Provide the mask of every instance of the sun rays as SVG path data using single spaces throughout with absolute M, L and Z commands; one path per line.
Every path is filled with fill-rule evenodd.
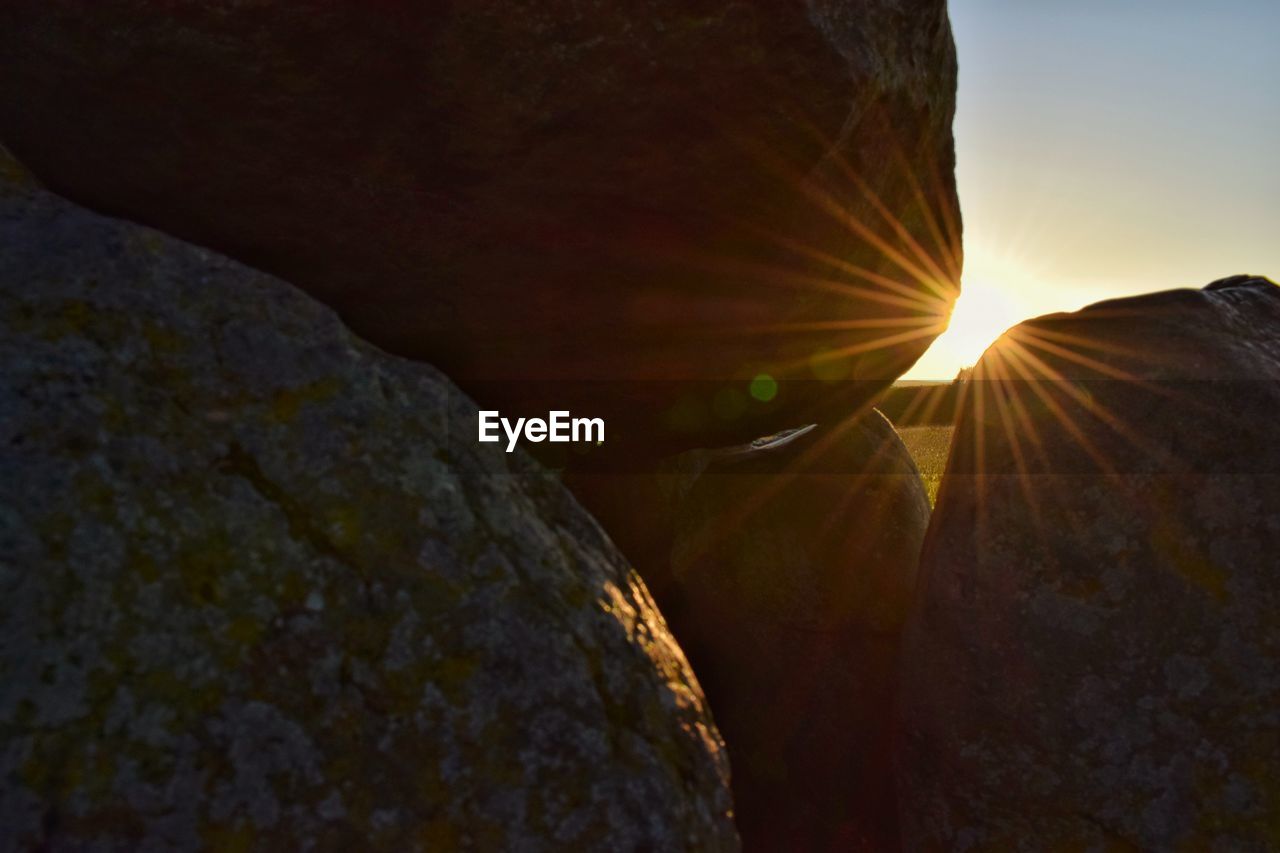
M 941 488 L 963 487 L 971 499 L 976 534 L 980 539 L 990 534 L 992 495 L 1014 484 L 1033 526 L 1046 542 L 1044 504 L 1061 490 L 1103 485 L 1114 493 L 1136 495 L 1135 477 L 1186 473 L 1187 464 L 1151 438 L 1148 424 L 1135 422 L 1133 413 L 1147 408 L 1135 399 L 1139 395 L 1154 405 L 1173 402 L 1180 408 L 1195 400 L 1181 391 L 1177 378 L 1163 377 L 1160 353 L 1119 341 L 1108 323 L 1108 308 L 1024 322 L 997 338 L 961 386 L 957 430 Z M 1054 513 L 1055 523 L 1069 525 L 1081 538 L 1088 534 L 1081 519 Z
M 1033 517 L 1039 520 L 1041 498 L 1033 484 L 1036 474 L 1053 473 L 1061 461 L 1047 449 L 1068 441 L 1088 463 L 1088 474 L 1116 478 L 1125 464 L 1114 458 L 1115 443 L 1098 437 L 1118 435 L 1137 458 L 1157 458 L 1161 451 L 1087 388 L 1089 381 L 1109 381 L 1159 396 L 1164 391 L 1133 368 L 1145 355 L 1126 344 L 1060 325 L 1018 324 L 1041 309 L 1050 276 L 1019 259 L 1014 248 L 970 250 L 963 294 L 956 302 L 962 263 L 959 226 L 952 198 L 935 177 L 914 173 L 902 149 L 891 153 L 896 176 L 914 200 L 913 212 L 895 214 L 874 185 L 837 152 L 827 158 L 823 180 L 744 140 L 743 146 L 761 167 L 772 172 L 857 251 L 845 258 L 827 240 L 802 238 L 779 223 L 764 224 L 744 218 L 734 224 L 773 251 L 758 258 L 706 251 L 687 254 L 683 262 L 765 286 L 791 290 L 800 298 L 822 294 L 848 303 L 848 314 L 823 317 L 779 317 L 776 321 L 746 322 L 720 332 L 777 341 L 770 366 L 776 379 L 878 378 L 859 374 L 858 358 L 934 342 L 935 359 L 924 358 L 910 376 L 949 380 L 958 365 L 979 365 L 960 390 L 959 408 L 971 422 L 965 434 L 962 465 L 948 465 L 948 475 L 1013 476 Z M 729 536 L 801 477 L 822 472 L 823 459 L 848 436 L 873 401 L 863 401 L 854 410 L 821 425 L 820 431 L 776 474 L 744 491 L 737 507 L 697 534 L 707 548 Z M 948 387 L 940 384 L 917 394 L 899 420 L 930 419 L 947 401 Z M 849 473 L 849 490 L 858 491 L 868 473 Z M 850 332 L 848 343 L 831 342 L 840 332 Z M 979 527 L 986 506 L 978 499 Z M 830 363 L 847 372 L 821 370 Z
M 767 368 L 780 378 L 801 379 L 831 375 L 821 365 L 842 359 L 908 347 L 915 354 L 925 349 L 924 343 L 943 332 L 959 286 L 961 243 L 954 191 L 945 187 L 938 174 L 919 176 L 901 146 L 892 146 L 874 183 L 858 171 L 832 140 L 823 138 L 814 125 L 798 119 L 796 126 L 825 151 L 822 176 L 812 164 L 803 168 L 753 140 L 734 138 L 737 145 L 755 165 L 773 177 L 801 207 L 788 218 L 759 221 L 757 213 L 730 220 L 736 230 L 752 238 L 762 251 L 758 254 L 686 249 L 678 262 L 687 267 L 751 282 L 752 286 L 794 291 L 797 301 L 781 308 L 777 321 L 748 322 L 720 328 L 717 335 L 761 337 L 759 351 L 776 353 Z M 891 207 L 881 193 L 892 186 L 896 201 Z M 832 333 L 851 332 L 848 343 L 840 344 Z M 799 228 L 789 219 L 797 216 L 812 227 Z M 852 366 L 846 379 L 862 378 Z M 806 309 L 829 315 L 804 317 Z
M 825 181 L 794 167 L 771 151 L 740 141 L 752 158 L 793 189 L 850 244 L 862 247 L 857 257 L 872 259 L 861 264 L 834 254 L 826 247 L 795 236 L 779 226 L 739 220 L 736 225 L 797 262 L 797 267 L 704 255 L 697 262 L 750 277 L 755 281 L 805 292 L 830 293 L 849 300 L 847 316 L 743 325 L 727 334 L 778 337 L 812 335 L 822 342 L 810 351 L 776 362 L 772 367 L 782 375 L 802 374 L 806 368 L 821 376 L 821 365 L 935 338 L 945 330 L 959 287 L 962 254 L 959 221 L 954 211 L 954 192 L 944 188 L 939 174 L 917 175 L 900 145 L 893 148 L 889 165 L 907 190 L 916 211 L 913 228 L 897 216 L 872 185 L 813 125 L 804 125 L 827 152 L 831 173 Z M 698 531 L 688 546 L 693 553 L 709 551 L 725 541 L 801 478 L 827 474 L 822 465 L 871 409 L 867 399 L 837 422 L 826 425 L 775 474 L 755 480 L 728 512 Z M 847 495 L 856 496 L 875 473 L 879 457 L 894 450 L 888 443 L 874 451 L 863 470 L 848 473 Z M 842 331 L 859 332 L 847 344 L 831 346 L 824 335 Z M 844 379 L 861 378 L 852 370 Z

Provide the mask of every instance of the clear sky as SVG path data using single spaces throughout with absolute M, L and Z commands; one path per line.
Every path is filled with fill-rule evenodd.
M 1026 317 L 1079 307 L 1102 298 L 1201 284 L 1242 271 L 1280 277 L 1280 0 L 951 0 L 950 9 L 959 54 L 960 76 L 956 131 L 959 191 L 965 222 L 966 266 L 962 294 L 949 329 L 904 379 L 951 379 L 960 367 L 972 364 L 1000 331 Z

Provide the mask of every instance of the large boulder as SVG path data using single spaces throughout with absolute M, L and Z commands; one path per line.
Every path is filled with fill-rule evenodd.
M 1264 279 L 1239 276 L 1207 286 L 1109 302 L 1024 323 L 1009 332 L 984 355 L 971 380 L 921 563 L 919 592 L 905 642 L 900 775 L 908 850 L 1273 850 L 1280 846 L 1280 520 L 1280 447 L 1274 435 L 1280 395 L 1280 288 Z
M 523 455 L 478 449 L 473 405 L 433 368 L 391 357 L 352 336 L 329 311 L 281 281 L 145 228 L 88 213 L 45 193 L 9 184 L 0 193 L 0 677 L 0 850 L 258 849 L 515 850 L 736 850 L 724 752 L 696 681 L 640 579 L 570 496 Z
M 763 851 L 892 850 L 899 846 L 890 749 L 900 633 L 914 588 L 917 561 L 931 511 L 921 478 L 900 438 L 882 415 L 875 411 L 842 424 L 795 431 L 739 447 L 689 452 L 667 463 L 658 476 L 575 483 L 593 498 L 608 529 L 649 580 L 665 615 L 697 671 L 730 753 L 737 820 L 745 849 Z M 623 496 L 612 504 L 599 500 L 600 493 Z
M 905 370 L 938 331 L 956 291 L 960 250 L 951 129 L 957 64 L 944 0 L 810 0 L 792 3 L 703 0 L 373 3 L 356 0 L 177 0 L 158 8 L 146 0 L 10 0 L 0 5 L 0 138 L 54 190 L 89 207 L 145 223 L 281 276 L 338 310 L 356 332 L 386 350 L 432 362 L 488 407 L 571 408 L 612 422 L 611 447 L 627 438 L 682 449 L 743 441 L 804 417 L 807 403 L 842 413 Z M 773 407 L 752 407 L 728 423 L 707 415 L 716 392 L 764 373 L 778 380 L 856 379 L 843 387 L 788 382 Z

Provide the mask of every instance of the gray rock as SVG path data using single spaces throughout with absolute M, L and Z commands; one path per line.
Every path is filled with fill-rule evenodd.
M 611 534 L 644 574 L 705 689 L 733 763 L 736 815 L 745 850 L 892 850 L 899 845 L 890 750 L 900 634 L 914 587 L 917 562 L 931 511 L 921 478 L 900 438 L 883 415 L 873 411 L 859 419 L 740 447 L 689 452 L 669 462 L 657 477 L 621 479 L 574 480 Z
M 479 451 L 474 436 L 475 408 L 437 370 L 387 355 L 351 335 L 331 312 L 281 281 L 145 228 L 88 213 L 42 191 L 7 182 L 0 191 L 0 839 L 3 850 L 329 849 L 442 850 L 736 850 L 725 756 L 696 680 L 639 578 L 571 497 L 523 455 Z
M 974 372 L 922 558 L 919 593 L 905 643 L 900 774 L 907 849 L 1103 849 L 1262 851 L 1280 847 L 1280 515 L 1280 446 L 1274 436 L 1280 397 L 1280 289 L 1265 279 L 1239 276 L 1194 289 L 1100 303 L 1073 314 L 1052 315 L 1017 326 L 988 350 Z
M 905 370 L 939 331 L 957 288 L 961 242 L 951 134 L 957 65 L 944 0 L 642 0 L 534 0 L 449 3 L 178 0 L 159 14 L 149 0 L 8 0 L 0 5 L 0 138 L 53 189 L 82 204 L 153 226 L 281 276 L 339 311 L 357 333 L 384 349 L 433 363 L 488 408 L 569 408 L 637 428 L 612 438 L 679 445 L 665 452 L 742 442 L 785 425 L 826 417 L 796 413 L 802 404 L 844 413 Z M 767 373 L 778 379 L 811 379 L 815 356 L 820 370 L 863 381 L 841 400 L 819 383 L 787 384 L 777 407 L 749 409 L 732 423 L 706 417 L 673 433 L 665 416 L 699 379 L 698 400 L 708 404 L 723 384 Z

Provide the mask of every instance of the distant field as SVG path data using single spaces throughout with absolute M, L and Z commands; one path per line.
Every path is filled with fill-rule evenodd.
M 946 462 L 953 428 L 949 426 L 917 426 L 899 428 L 898 431 L 911 454 L 924 479 L 931 506 L 936 502 L 936 496 Z
M 930 426 L 948 426 L 954 423 L 958 407 L 960 385 L 955 382 L 905 382 L 899 381 L 877 402 L 876 407 L 899 428 Z

